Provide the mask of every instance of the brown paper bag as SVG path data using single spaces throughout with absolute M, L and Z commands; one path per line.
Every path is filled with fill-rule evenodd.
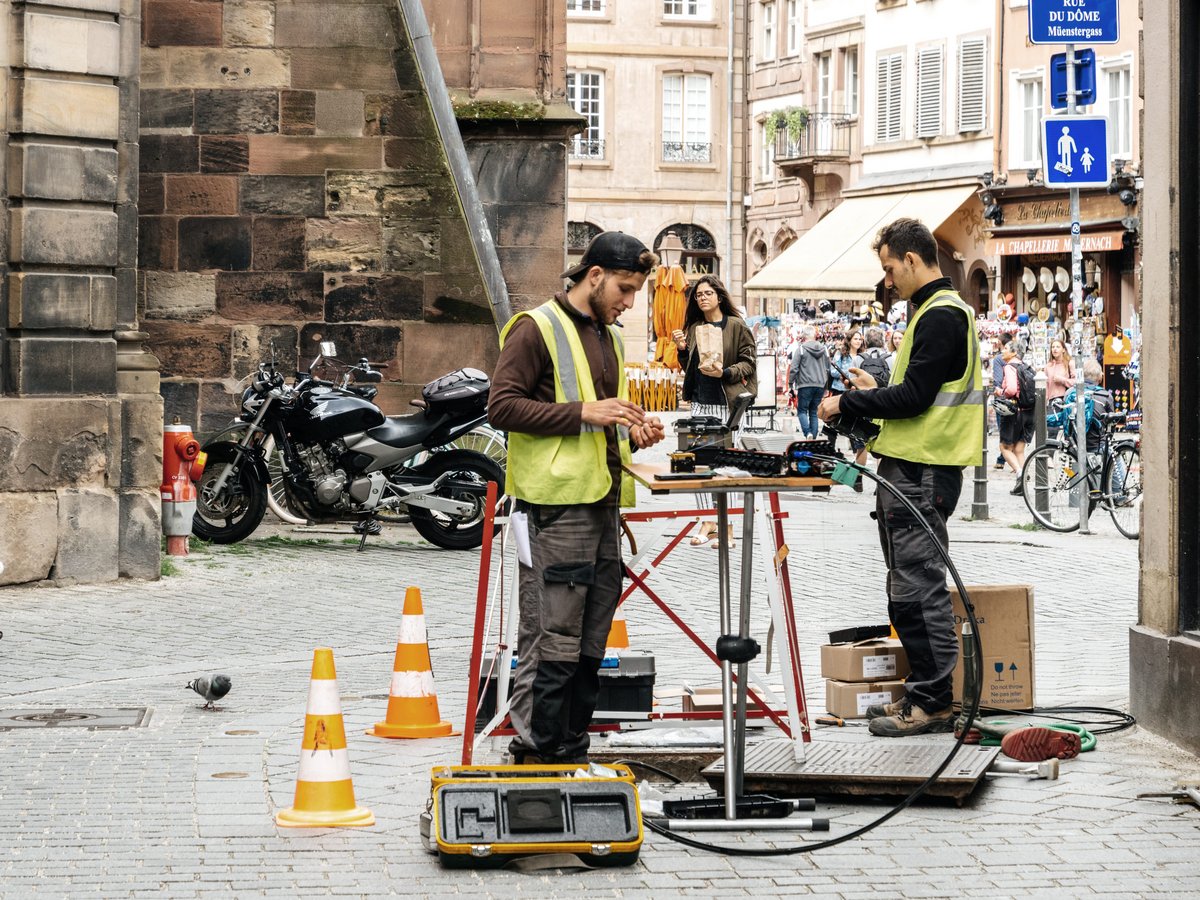
M 695 332 L 696 348 L 699 355 L 698 366 L 700 373 L 712 377 L 721 377 L 723 370 L 723 331 L 715 325 L 703 324 L 697 327 Z

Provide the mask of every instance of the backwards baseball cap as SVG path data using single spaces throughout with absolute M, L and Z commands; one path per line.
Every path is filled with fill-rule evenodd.
M 639 257 L 649 249 L 639 240 L 620 231 L 607 231 L 596 235 L 587 246 L 579 263 L 562 273 L 561 277 L 575 281 L 585 272 L 593 266 L 611 270 L 623 270 L 644 273 L 650 272 L 650 267 L 642 262 Z

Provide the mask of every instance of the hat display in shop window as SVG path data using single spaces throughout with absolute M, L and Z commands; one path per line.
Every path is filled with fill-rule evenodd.
M 1027 306 L 1030 313 L 1036 313 L 1041 305 L 1039 300 L 1035 297 L 1029 298 Z
M 1055 274 L 1055 281 L 1059 291 L 1066 291 L 1070 285 L 1071 281 L 1070 273 L 1062 266 L 1057 266 Z
M 1040 321 L 1045 322 L 1049 319 L 1050 311 L 1046 306 L 1037 311 L 1037 317 Z
M 1037 277 L 1031 268 L 1025 266 L 1022 276 L 1022 282 L 1026 291 L 1031 292 L 1035 290 L 1037 286 Z
M 1052 290 L 1054 286 L 1054 273 L 1047 267 L 1041 267 L 1039 274 L 1039 280 L 1043 290 L 1048 291 Z

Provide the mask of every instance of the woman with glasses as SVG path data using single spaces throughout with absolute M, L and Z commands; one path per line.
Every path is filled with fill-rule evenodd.
M 757 368 L 755 340 L 739 311 L 734 307 L 728 291 L 715 275 L 704 275 L 688 287 L 684 327 L 674 332 L 672 336 L 679 350 L 680 364 L 685 374 L 682 389 L 683 399 L 690 403 L 692 416 L 713 416 L 724 420 L 734 399 L 743 392 L 757 393 Z M 716 327 L 721 333 L 721 355 L 719 360 L 709 357 L 702 362 L 697 347 L 696 331 L 702 326 Z M 698 535 L 691 540 L 697 546 L 715 538 L 716 523 L 702 522 Z

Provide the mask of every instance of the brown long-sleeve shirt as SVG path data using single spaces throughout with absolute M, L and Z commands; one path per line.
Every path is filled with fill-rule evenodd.
M 489 396 L 488 417 L 492 426 L 504 431 L 549 436 L 574 436 L 580 434 L 582 422 L 582 401 L 556 403 L 553 362 L 537 325 L 528 317 L 522 317 L 513 325 L 506 338 L 494 372 Z M 616 352 L 607 328 L 577 311 L 560 292 L 554 298 L 567 313 L 575 326 L 587 358 L 597 400 L 617 397 L 619 376 Z M 603 502 L 614 502 L 619 492 L 621 463 L 615 426 L 605 428 L 608 465 L 614 486 Z

